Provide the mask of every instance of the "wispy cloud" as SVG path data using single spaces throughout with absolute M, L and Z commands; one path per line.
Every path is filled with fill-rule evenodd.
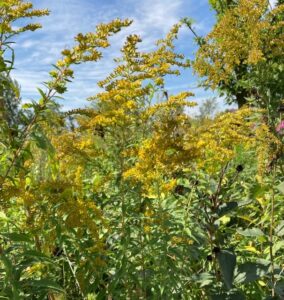
M 56 62 L 62 49 L 72 45 L 73 37 L 79 32 L 86 32 L 94 30 L 95 26 L 101 22 L 107 22 L 117 17 L 124 18 L 130 18 L 134 20 L 133 25 L 112 38 L 112 47 L 105 52 L 104 59 L 96 64 L 88 64 L 76 67 L 76 81 L 70 84 L 69 91 L 66 95 L 65 107 L 78 107 L 87 103 L 84 99 L 98 91 L 96 82 L 107 76 L 114 66 L 113 58 L 118 56 L 125 37 L 129 34 L 134 33 L 141 35 L 143 42 L 140 49 L 147 50 L 152 48 L 155 41 L 165 35 L 172 25 L 182 17 L 193 15 L 197 17 L 198 21 L 196 25 L 201 34 L 207 31 L 213 18 L 208 9 L 207 0 L 201 0 L 197 2 L 193 0 L 146 0 L 142 1 L 132 0 L 114 0 L 110 1 L 96 0 L 34 0 L 35 6 L 40 8 L 45 7 L 51 9 L 51 15 L 42 19 L 43 29 L 34 33 L 26 34 L 18 38 L 16 46 L 16 62 L 14 76 L 20 83 L 24 99 L 36 98 L 37 93 L 36 88 L 42 82 L 46 81 L 48 77 L 48 72 L 51 68 L 51 64 Z M 169 80 L 169 89 L 176 91 L 194 80 L 191 74 L 187 73 L 185 78 L 178 82 Z M 182 34 L 181 40 L 182 48 L 189 56 L 194 48 L 188 35 Z

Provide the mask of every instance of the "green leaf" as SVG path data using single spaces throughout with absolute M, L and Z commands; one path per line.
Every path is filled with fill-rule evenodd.
M 11 241 L 18 242 L 31 242 L 31 239 L 29 235 L 22 233 L 7 233 L 3 234 L 0 234 L 5 237 Z
M 53 145 L 51 144 L 49 140 L 45 135 L 43 132 L 37 132 L 33 133 L 32 137 L 38 147 L 41 149 L 49 151 L 51 153 L 55 152 L 54 151 Z
M 46 94 L 42 89 L 38 88 L 37 89 L 38 91 L 42 97 L 43 100 L 46 101 L 48 100 Z
M 248 199 L 249 200 L 246 200 L 238 202 L 235 201 L 224 203 L 221 205 L 219 207 L 217 211 L 218 216 L 221 217 L 229 213 L 235 209 L 245 206 L 251 203 L 253 201 Z
M 42 253 L 34 250 L 29 250 L 22 253 L 27 257 L 31 257 L 39 261 L 52 262 L 53 260 L 49 257 Z
M 213 300 L 244 300 L 246 299 L 243 293 L 243 292 L 236 290 L 231 290 L 231 291 L 226 293 L 222 293 L 211 295 L 210 299 Z
M 29 109 L 33 107 L 34 105 L 31 103 L 26 103 L 22 105 L 22 109 Z
M 19 295 L 19 283 L 17 279 L 15 277 L 16 271 L 13 266 L 12 262 L 4 253 L 0 255 L 0 258 L 3 263 L 5 270 L 5 280 L 7 280 L 12 289 L 10 290 L 12 291 L 10 300 L 11 299 L 15 300 L 19 300 L 21 299 Z
M 2 72 L 6 70 L 7 68 L 7 67 L 3 59 L 4 58 L 0 58 L 0 72 Z
M 283 182 L 276 187 L 283 195 L 284 193 L 284 182 Z
M 273 253 L 273 255 L 277 255 L 276 254 L 279 250 L 284 249 L 284 241 L 282 240 L 277 242 L 273 245 L 272 249 Z
M 264 195 L 264 194 L 267 190 L 267 186 L 263 185 L 261 185 L 257 183 L 256 186 L 255 184 L 251 190 L 251 197 L 254 199 L 258 197 L 260 197 Z
M 252 282 L 262 277 L 266 274 L 267 274 L 269 267 L 269 265 L 260 264 L 260 263 L 251 262 L 247 262 L 237 267 L 236 274 L 234 282 L 236 284 L 243 284 L 247 283 Z
M 5 213 L 6 212 L 0 211 L 0 220 L 4 221 L 8 221 L 9 219 Z
M 57 291 L 58 292 L 65 293 L 65 290 L 59 285 L 55 282 L 51 280 L 46 279 L 43 279 L 39 280 L 31 281 L 30 284 L 33 287 L 41 288 L 49 290 Z
M 217 259 L 219 263 L 221 271 L 225 284 L 228 289 L 231 289 L 233 285 L 232 286 L 234 276 L 234 272 L 236 265 L 236 257 L 234 253 L 230 251 L 226 250 L 222 250 L 218 253 L 217 254 Z
M 279 236 L 280 237 L 284 235 L 284 220 L 282 220 L 275 229 L 275 235 Z
M 33 134 L 33 138 L 36 143 L 36 144 L 40 149 L 47 150 L 48 146 L 47 140 L 46 139 L 43 135 L 39 134 Z
M 217 211 L 218 216 L 221 217 L 225 215 L 231 211 L 237 208 L 238 207 L 238 203 L 236 202 L 227 202 L 229 203 L 225 203 L 221 205 L 220 206 Z
M 237 229 L 237 232 L 242 235 L 244 236 L 251 237 L 257 237 L 266 235 L 262 232 L 263 231 L 257 228 L 252 228 L 250 229 L 244 229 L 246 230 Z
M 284 281 L 278 281 L 275 286 L 275 290 L 276 294 L 281 298 L 279 299 L 283 299 L 284 295 Z
M 208 273 L 200 273 L 202 274 L 195 275 L 193 276 L 193 280 L 198 283 L 199 283 L 201 288 L 209 285 L 214 281 L 214 276 L 212 274 Z

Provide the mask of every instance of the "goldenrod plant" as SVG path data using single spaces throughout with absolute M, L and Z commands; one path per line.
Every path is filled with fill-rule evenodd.
M 49 14 L 48 10 L 37 10 L 28 1 L 0 1 L 1 62 L 0 198 L 0 299 L 113 299 L 211 299 L 284 299 L 283 250 L 284 221 L 283 216 L 283 137 L 284 127 L 281 112 L 283 86 L 269 82 L 269 78 L 277 75 L 280 83 L 283 61 L 283 5 L 280 1 L 274 10 L 263 0 L 239 1 L 215 0 L 209 2 L 216 11 L 217 22 L 207 37 L 198 37 L 188 19 L 183 19 L 177 24 L 148 51 L 140 51 L 141 36 L 134 34 L 127 36 L 113 71 L 103 80 L 97 83 L 102 90 L 89 98 L 91 104 L 85 108 L 63 111 L 55 99 L 66 92 L 70 81 L 75 81 L 74 65 L 99 61 L 103 56 L 103 50 L 110 46 L 109 38 L 125 27 L 131 26 L 132 21 L 118 19 L 97 26 L 94 32 L 77 35 L 73 46 L 62 51 L 62 56 L 50 72 L 50 79 L 40 91 L 38 101 L 21 105 L 21 92 L 11 73 L 14 63 L 14 53 L 10 43 L 16 35 L 41 28 L 37 23 L 15 29 L 12 24 L 19 18 L 43 17 Z M 173 95 L 167 90 L 166 77 L 181 75 L 181 69 L 192 67 L 204 79 L 207 88 L 218 88 L 220 95 L 225 94 L 228 101 L 236 101 L 241 108 L 195 117 L 190 113 L 197 105 L 194 94 L 187 90 Z M 182 25 L 196 35 L 199 48 L 194 60 L 190 60 L 175 48 Z

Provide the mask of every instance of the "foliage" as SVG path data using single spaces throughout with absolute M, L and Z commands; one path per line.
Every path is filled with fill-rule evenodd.
M 283 40 L 282 5 L 271 11 L 267 11 L 267 3 L 261 0 L 241 1 L 210 1 L 219 14 L 217 24 L 203 42 L 199 38 L 200 46 L 193 66 L 201 76 L 207 76 L 207 87 L 216 86 L 228 97 L 239 97 L 238 85 L 247 91 L 259 93 L 254 99 L 243 98 L 241 109 L 210 115 L 213 104 L 209 102 L 198 119 L 190 117 L 190 109 L 198 104 L 188 99 L 195 96 L 187 90 L 178 94 L 168 94 L 165 84 L 165 76 L 180 75 L 180 68 L 190 68 L 190 61 L 182 54 L 176 53 L 175 45 L 181 26 L 192 26 L 186 18 L 174 26 L 166 37 L 158 41 L 153 49 L 147 52 L 139 50 L 140 36 L 133 34 L 127 37 L 113 72 L 98 84 L 102 91 L 88 99 L 93 103 L 89 107 L 62 113 L 56 101 L 57 96 L 66 93 L 68 83 L 74 79 L 73 65 L 97 61 L 102 58 L 102 50 L 110 46 L 108 38 L 133 22 L 117 19 L 109 23 L 97 25 L 96 32 L 76 35 L 74 47 L 62 51 L 62 58 L 54 66 L 44 90 L 39 89 L 39 101 L 20 106 L 20 90 L 11 77 L 14 60 L 11 38 L 28 30 L 38 29 L 40 25 L 28 25 L 14 31 L 12 24 L 18 19 L 49 14 L 47 10 L 34 10 L 32 4 L 22 1 L 0 1 L 2 43 L 1 63 L 1 109 L 0 232 L 0 298 L 7 299 L 264 299 L 283 299 L 283 193 L 283 122 L 277 109 L 284 91 L 278 82 L 272 87 L 266 78 L 276 75 L 283 61 Z M 262 92 L 269 85 L 269 95 Z M 265 66 L 266 75 L 260 74 Z M 240 74 L 247 77 L 242 81 Z
M 278 110 L 280 104 L 284 97 L 283 86 L 283 13 L 284 7 L 281 3 L 273 9 L 269 11 L 268 0 L 238 1 L 217 1 L 211 1 L 219 16 L 219 20 L 211 32 L 205 37 L 204 42 L 197 52 L 193 66 L 198 75 L 206 77 L 205 85 L 220 89 L 221 91 L 225 93 L 229 102 L 237 102 L 240 107 L 250 101 L 259 107 L 263 107 L 267 109 L 272 113 Z
M 200 120 L 205 119 L 211 118 L 216 114 L 218 107 L 218 103 L 216 98 L 208 98 L 210 99 L 206 99 L 199 107 L 199 113 L 198 118 L 202 119 Z

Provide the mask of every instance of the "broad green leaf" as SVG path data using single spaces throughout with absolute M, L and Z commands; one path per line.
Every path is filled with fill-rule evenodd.
M 221 205 L 219 207 L 217 211 L 218 216 L 221 217 L 240 207 L 246 206 L 252 202 L 253 201 L 249 199 L 247 200 L 241 201 L 239 202 L 235 201 L 224 203 Z
M 228 289 L 231 289 L 233 285 L 234 272 L 236 265 L 236 257 L 234 253 L 230 251 L 226 250 L 222 250 L 218 253 L 217 254 L 217 259 L 219 263 L 221 271 L 225 284 Z
M 262 277 L 268 272 L 269 266 L 270 265 L 264 265 L 259 263 L 251 262 L 247 262 L 237 267 L 236 273 L 234 281 L 235 284 L 245 284 L 256 280 Z
M 253 228 L 249 229 L 244 229 L 246 230 L 237 229 L 237 232 L 242 235 L 244 236 L 251 237 L 255 237 L 264 236 L 265 234 L 258 228 Z

